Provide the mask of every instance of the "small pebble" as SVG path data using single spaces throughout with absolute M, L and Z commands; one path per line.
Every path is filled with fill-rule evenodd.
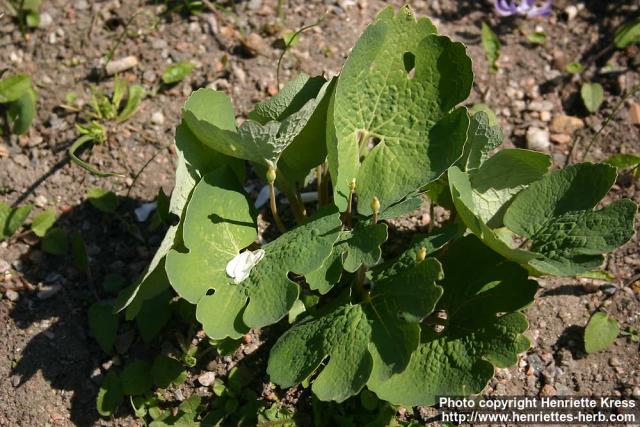
M 547 384 L 542 388 L 542 389 L 540 393 L 543 396 L 555 396 L 556 394 L 556 390 L 553 385 Z
M 6 298 L 13 302 L 16 302 L 19 298 L 19 294 L 14 290 L 8 289 L 5 293 Z
M 208 371 L 200 375 L 197 380 L 203 386 L 208 387 L 212 384 L 214 383 L 216 376 L 214 372 L 212 372 Z
M 555 133 L 566 134 L 571 135 L 578 130 L 584 128 L 584 122 L 580 118 L 564 115 L 561 115 L 554 117 L 550 127 L 551 131 Z
M 640 104 L 638 103 L 632 102 L 629 109 L 629 116 L 630 122 L 634 125 L 640 125 Z
M 551 145 L 549 138 L 549 132 L 545 130 L 534 127 L 530 127 L 527 131 L 526 135 L 527 147 L 529 149 L 542 152 L 548 152 Z
M 129 56 L 112 61 L 107 64 L 106 69 L 107 74 L 112 75 L 125 71 L 134 67 L 138 65 L 138 59 L 134 56 Z
M 40 20 L 38 26 L 41 28 L 45 28 L 50 26 L 53 22 L 53 20 L 50 14 L 46 12 L 44 12 L 40 14 Z
M 567 15 L 567 21 L 569 22 L 573 20 L 577 15 L 578 13 L 578 8 L 574 5 L 568 5 L 564 10 Z
M 35 199 L 34 202 L 36 206 L 42 208 L 46 206 L 48 202 L 48 201 L 46 197 L 42 195 L 38 195 Z
M 616 357 L 611 357 L 608 362 L 610 366 L 615 367 L 621 366 L 621 361 Z
M 151 119 L 152 123 L 153 123 L 160 126 L 164 124 L 165 120 L 165 118 L 162 112 L 161 111 L 157 111 L 152 114 Z

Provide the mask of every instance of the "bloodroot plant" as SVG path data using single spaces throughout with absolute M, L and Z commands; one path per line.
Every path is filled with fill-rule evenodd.
M 298 76 L 271 99 L 258 103 L 238 129 L 229 97 L 212 89 L 197 89 L 185 103 L 175 140 L 179 158 L 169 209 L 173 222 L 143 278 L 122 293 L 116 306 L 131 320 L 156 297 L 171 287 L 180 299 L 196 306 L 196 318 L 210 339 L 240 338 L 250 330 L 280 323 L 286 330 L 271 347 L 267 371 L 270 381 L 285 388 L 305 383 L 320 400 L 342 402 L 366 388 L 385 401 L 409 406 L 434 404 L 436 396 L 479 393 L 498 367 L 510 367 L 531 344 L 523 334 L 529 325 L 521 311 L 534 300 L 539 275 L 573 276 L 600 268 L 604 255 L 632 238 L 636 205 L 625 198 L 596 209 L 616 180 L 616 168 L 605 164 L 581 163 L 553 172 L 549 155 L 522 149 L 496 149 L 502 144 L 502 132 L 487 111 L 471 112 L 462 106 L 472 87 L 472 66 L 464 46 L 438 34 L 433 24 L 404 7 L 397 11 L 390 7 L 383 10 L 358 40 L 337 78 Z M 452 212 L 449 222 L 427 234 L 417 234 L 401 255 L 390 258 L 380 247 L 390 238 L 388 221 L 417 210 L 425 196 Z M 269 187 L 273 239 L 265 243 L 259 236 L 254 202 L 244 190 L 247 161 Z M 309 204 L 301 194 L 316 191 L 317 203 Z M 281 205 L 275 195 L 279 191 L 289 203 Z

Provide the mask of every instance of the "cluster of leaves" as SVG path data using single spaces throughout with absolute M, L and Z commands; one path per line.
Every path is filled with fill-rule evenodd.
M 17 74 L 0 79 L 0 112 L 4 112 L 7 128 L 10 132 L 20 135 L 27 132 L 36 114 L 36 103 L 37 95 L 33 88 L 31 79 L 28 75 L 22 74 Z M 0 128 L 0 135 L 3 133 Z M 0 73 L 1 78 L 3 73 Z
M 28 231 L 40 239 L 40 248 L 46 253 L 57 256 L 63 256 L 71 253 L 75 264 L 81 272 L 88 274 L 88 264 L 85 243 L 80 233 L 76 232 L 69 236 L 59 227 L 55 226 L 57 219 L 57 214 L 55 208 L 49 208 L 42 211 L 33 217 Z M 12 207 L 3 202 L 0 202 L 0 241 L 7 240 L 13 237 L 27 220 L 33 208 L 32 204 Z
M 125 80 L 116 75 L 114 82 L 114 89 L 110 96 L 93 88 L 91 102 L 88 104 L 89 108 L 84 110 L 77 110 L 74 106 L 64 105 L 69 109 L 80 113 L 85 122 L 76 123 L 76 128 L 81 137 L 76 140 L 69 149 L 69 155 L 73 162 L 93 174 L 100 177 L 120 175 L 112 172 L 102 172 L 78 157 L 77 152 L 89 143 L 104 143 L 108 135 L 107 125 L 124 123 L 136 112 L 146 94 L 144 88 L 139 85 L 130 86 Z M 67 104 L 73 104 L 78 96 L 74 93 L 69 93 L 66 98 Z
M 284 388 L 303 384 L 321 401 L 343 402 L 359 393 L 395 404 L 411 406 L 433 404 L 437 395 L 463 395 L 480 392 L 497 367 L 511 366 L 530 343 L 523 335 L 528 323 L 521 310 L 532 302 L 538 285 L 530 276 L 549 275 L 572 276 L 598 269 L 605 254 L 631 239 L 636 206 L 631 200 L 619 200 L 595 210 L 616 179 L 616 169 L 610 165 L 585 163 L 550 172 L 550 156 L 522 149 L 496 150 L 502 142 L 502 131 L 482 108 L 472 112 L 458 105 L 468 97 L 472 83 L 471 63 L 463 45 L 438 34 L 429 19 L 417 19 L 408 7 L 384 9 L 361 36 L 336 79 L 300 75 L 270 99 L 259 103 L 238 128 L 229 97 L 209 89 L 199 89 L 186 101 L 176 136 L 178 159 L 175 188 L 167 204 L 168 232 L 142 278 L 122 291 L 115 305 L 129 319 L 144 318 L 147 310 L 158 316 L 178 301 L 190 307 L 207 335 L 214 340 L 237 339 L 253 328 L 262 328 L 287 319 L 291 325 L 270 350 L 267 372 L 271 380 Z M 388 220 L 417 210 L 425 192 L 435 202 L 456 212 L 449 224 L 416 238 L 399 257 L 384 257 L 381 246 L 388 238 Z M 243 186 L 247 162 L 266 180 L 274 222 L 280 221 L 275 186 L 287 198 L 290 216 L 299 224 L 286 232 L 286 221 L 280 222 L 281 234 L 267 243 L 258 239 L 256 208 Z M 302 189 L 315 189 L 319 207 L 304 206 Z

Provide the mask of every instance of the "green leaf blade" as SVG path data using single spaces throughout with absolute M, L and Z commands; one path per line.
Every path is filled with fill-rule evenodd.
M 334 186 L 334 200 L 341 212 L 346 210 L 349 193 L 348 185 L 355 177 L 359 199 L 358 212 L 365 215 L 371 215 L 370 202 L 374 196 L 379 198 L 383 210 L 402 199 L 417 188 L 434 180 L 446 170 L 462 153 L 468 121 L 464 110 L 449 111 L 458 103 L 468 96 L 472 79 L 470 62 L 461 44 L 451 42 L 448 38 L 435 35 L 435 28 L 428 19 L 417 19 L 407 6 L 396 12 L 391 8 L 385 9 L 365 31 L 351 53 L 338 80 L 333 105 L 333 117 L 329 124 L 329 163 Z
M 589 112 L 594 113 L 598 110 L 604 99 L 604 90 L 602 86 L 598 83 L 584 83 L 581 88 L 581 95 L 583 102 L 585 106 Z
M 587 325 L 584 332 L 584 339 L 585 349 L 587 353 L 594 353 L 607 349 L 615 340 L 619 333 L 619 329 L 617 321 L 611 318 L 604 312 L 597 312 L 592 316 Z

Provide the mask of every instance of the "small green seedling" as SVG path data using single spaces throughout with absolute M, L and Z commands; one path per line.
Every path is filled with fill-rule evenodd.
M 102 177 L 115 176 L 123 176 L 114 172 L 102 172 L 78 157 L 77 153 L 80 149 L 88 144 L 105 142 L 111 129 L 115 129 L 130 118 L 137 110 L 145 96 L 145 91 L 143 87 L 138 85 L 129 86 L 126 81 L 116 76 L 114 82 L 114 87 L 112 95 L 108 96 L 104 93 L 94 89 L 88 110 L 81 110 L 69 105 L 63 105 L 69 110 L 78 112 L 83 122 L 75 124 L 80 136 L 69 149 L 69 154 L 73 162 L 94 175 Z
M 15 17 L 18 22 L 21 32 L 24 36 L 27 28 L 37 28 L 40 23 L 40 15 L 39 11 L 42 1 L 43 0 L 10 0 L 4 4 L 9 6 L 9 12 Z
M 584 70 L 584 66 L 581 64 L 577 62 L 574 62 L 567 64 L 565 68 L 565 71 L 570 74 L 580 74 Z
M 629 326 L 620 332 L 621 337 L 622 336 L 623 336 L 627 337 L 628 341 L 632 343 L 636 343 L 640 342 L 640 333 L 637 328 L 636 328 L 632 326 Z
M 546 43 L 547 37 L 546 33 L 541 31 L 538 31 L 527 34 L 527 39 L 530 43 L 538 45 L 543 45 Z
M 31 79 L 28 75 L 22 74 L 18 74 L 0 79 L 0 114 L 4 113 L 6 124 L 9 131 L 15 134 L 20 135 L 26 133 L 31 125 L 36 114 L 36 101 L 37 97 L 33 87 Z
M 494 73 L 498 71 L 498 67 L 497 62 L 500 56 L 501 45 L 497 34 L 493 31 L 489 25 L 483 22 L 482 24 L 481 35 L 482 45 L 484 49 L 487 61 L 489 65 L 489 70 Z
M 640 154 L 618 154 L 612 156 L 604 161 L 608 164 L 615 167 L 620 171 L 630 171 L 631 174 L 636 177 L 640 177 Z
M 162 75 L 162 81 L 165 85 L 169 85 L 177 83 L 181 81 L 185 78 L 191 73 L 195 66 L 192 63 L 185 61 L 179 63 L 168 66 L 165 70 Z
M 599 109 L 604 99 L 604 90 L 601 84 L 597 83 L 584 83 L 581 88 L 581 97 L 583 102 L 585 106 L 589 112 L 594 113 Z
M 13 208 L 4 202 L 0 202 L 0 241 L 6 240 L 12 237 L 25 222 L 32 209 L 32 205 L 26 205 Z
M 619 329 L 617 321 L 611 318 L 604 312 L 597 312 L 590 319 L 585 329 L 584 336 L 584 343 L 586 352 L 591 353 L 598 352 L 606 349 L 614 342 L 618 335 Z
M 617 29 L 614 38 L 614 44 L 616 48 L 620 49 L 624 49 L 632 44 L 640 43 L 640 19 L 636 19 L 623 25 Z

